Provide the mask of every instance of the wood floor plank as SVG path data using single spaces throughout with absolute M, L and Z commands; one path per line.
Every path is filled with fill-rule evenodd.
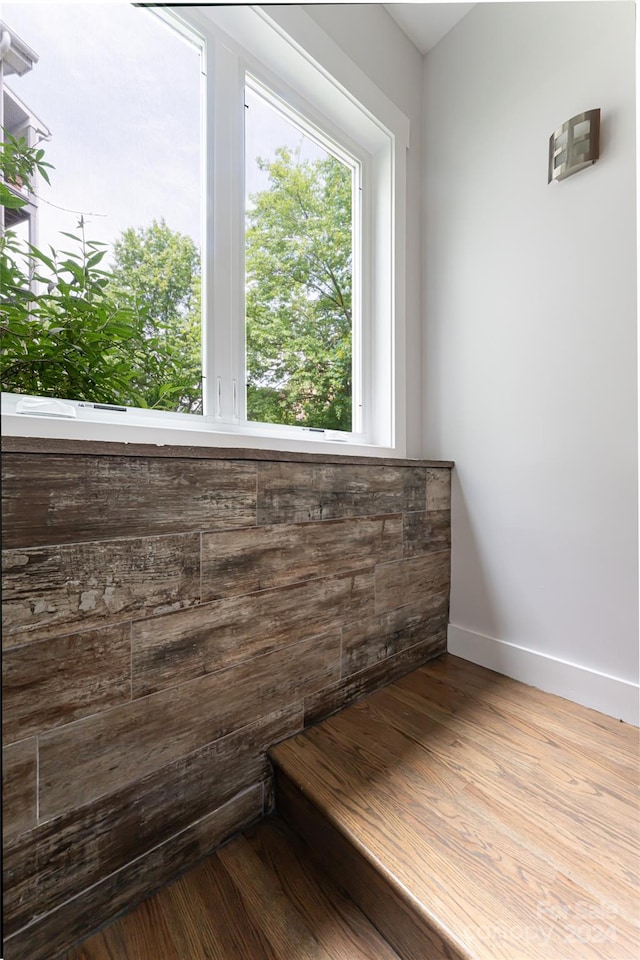
M 395 693 L 408 692 L 451 713 L 481 713 L 481 727 L 486 726 L 491 714 L 498 714 L 502 723 L 506 721 L 506 734 L 514 725 L 527 736 L 512 741 L 512 748 L 523 747 L 531 749 L 530 737 L 542 747 L 548 746 L 571 752 L 576 763 L 583 764 L 586 760 L 614 778 L 619 790 L 626 786 L 633 795 L 637 788 L 637 762 L 633 762 L 640 740 L 637 729 L 614 721 L 614 726 L 609 728 L 592 723 L 590 715 L 595 712 L 571 705 L 585 712 L 574 716 L 563 706 L 567 702 L 521 684 L 515 697 L 511 688 L 501 683 L 498 675 L 487 672 L 476 675 L 463 668 L 450 682 L 437 672 L 440 665 L 440 658 L 434 665 L 428 664 L 396 684 Z
M 355 904 L 311 863 L 302 844 L 283 823 L 268 818 L 222 847 L 215 854 L 65 955 L 59 960 L 401 960 Z
M 599 853 L 597 841 L 604 847 L 610 843 L 609 825 L 595 817 L 591 820 L 591 830 L 576 830 L 575 818 L 562 818 L 566 811 L 563 799 L 560 812 L 548 803 L 532 804 L 530 777 L 544 777 L 545 770 L 538 764 L 532 762 L 528 778 L 526 766 L 514 771 L 513 758 L 509 754 L 509 769 L 500 766 L 480 743 L 469 738 L 465 729 L 448 748 L 432 735 L 422 744 L 437 766 L 446 769 L 447 778 L 459 784 L 463 775 L 468 782 L 463 792 L 464 803 L 468 805 L 472 796 L 482 805 L 484 818 L 497 817 L 502 828 L 582 884 L 595 896 L 606 897 L 608 891 L 616 888 L 619 906 L 624 906 L 633 918 L 638 914 L 639 862 L 637 844 L 633 844 L 633 837 L 640 835 L 637 800 L 630 797 L 626 808 L 621 810 L 622 835 L 617 831 L 616 836 L 622 847 L 615 861 L 600 862 L 596 871 L 592 866 L 592 858 Z M 425 736 L 423 726 L 409 710 L 399 712 L 395 707 L 398 702 L 404 703 L 406 694 L 397 688 L 388 690 L 384 696 L 371 703 L 372 713 L 384 723 L 413 737 Z M 450 730 L 454 723 L 445 716 L 439 720 L 442 726 Z M 602 799 L 607 790 L 601 784 L 595 784 L 598 798 Z M 498 793 L 495 789 L 495 778 L 499 774 L 502 790 Z
M 484 822 L 482 834 L 457 797 L 449 797 L 443 789 L 443 779 L 438 777 L 433 785 L 425 781 L 425 767 L 412 771 L 408 753 L 397 766 L 400 774 L 395 780 L 389 773 L 388 757 L 378 758 L 360 741 L 358 752 L 351 752 L 351 762 L 338 763 L 327 739 L 320 747 L 307 745 L 305 781 L 317 806 L 324 784 L 342 783 L 340 823 L 348 828 L 352 844 L 357 838 L 389 872 L 393 886 L 400 886 L 433 912 L 447 929 L 460 930 L 460 938 L 471 956 L 482 956 L 483 942 L 493 928 L 503 930 L 503 942 L 492 944 L 491 960 L 513 958 L 518 946 L 508 935 L 510 929 L 536 929 L 539 923 L 538 906 L 552 889 L 554 903 L 567 904 L 581 902 L 590 913 L 598 911 L 598 901 L 522 845 L 515 846 L 498 830 L 495 821 Z M 581 960 L 613 957 L 617 960 L 618 944 L 586 944 L 580 954 Z M 546 923 L 555 939 L 561 936 L 560 925 L 551 918 Z M 336 813 L 325 806 L 323 813 Z
M 477 692 L 485 703 L 505 702 L 513 714 L 529 722 L 533 721 L 557 742 L 571 748 L 583 756 L 595 756 L 599 763 L 608 766 L 614 775 L 625 778 L 636 788 L 638 781 L 638 761 L 640 757 L 640 733 L 638 728 L 560 697 L 552 696 L 534 687 L 518 683 L 495 672 L 449 655 L 424 665 L 421 675 L 440 679 L 450 688 Z M 412 675 L 414 683 L 419 681 L 418 675 Z
M 325 819 L 387 880 L 390 888 L 437 930 L 454 931 L 463 954 L 478 960 L 587 960 L 626 960 L 640 952 L 640 919 L 638 915 L 638 770 L 632 776 L 635 735 L 626 728 L 616 740 L 620 725 L 554 698 L 511 681 L 464 664 L 458 672 L 456 659 L 444 656 L 272 751 L 277 767 Z M 599 755 L 609 749 L 616 766 L 602 766 Z
M 319 877 L 310 860 L 307 851 L 297 838 L 289 834 L 281 821 L 273 818 L 247 833 L 247 841 L 260 860 L 277 879 L 285 894 L 312 927 L 325 951 L 336 960 L 341 960 L 346 956 L 351 960 L 398 960 L 397 954 L 377 932 L 352 901 L 324 877 Z
M 182 957 L 191 960 L 230 960 L 234 957 L 263 957 L 267 960 L 278 960 L 262 931 L 256 928 L 246 911 L 239 892 L 215 855 L 174 884 L 160 892 L 159 899 L 169 914 L 175 940 L 180 944 Z
M 324 960 L 327 956 L 314 931 L 274 879 L 273 873 L 263 865 L 244 837 L 219 851 L 218 858 L 233 881 L 237 889 L 254 926 L 261 927 L 279 960 L 286 960 L 296 952 L 312 960 Z
M 428 716 L 432 723 L 449 729 L 457 744 L 472 742 L 468 752 L 470 767 L 466 775 L 478 775 L 475 766 L 481 757 L 508 756 L 510 766 L 523 776 L 529 775 L 520 789 L 530 796 L 532 789 L 541 790 L 541 802 L 545 803 L 544 793 L 550 802 L 561 795 L 563 809 L 573 810 L 576 816 L 591 818 L 593 829 L 614 835 L 625 849 L 630 849 L 633 862 L 637 862 L 637 848 L 632 838 L 640 832 L 640 811 L 638 807 L 638 792 L 629 784 L 603 776 L 602 768 L 589 757 L 572 766 L 567 764 L 567 751 L 543 738 L 544 762 L 540 761 L 540 745 L 535 727 L 522 727 L 527 739 L 522 737 L 517 718 L 478 702 L 477 706 L 482 710 L 482 721 L 478 724 L 475 713 L 441 711 L 431 698 L 414 696 L 399 685 L 371 701 L 372 710 L 382 709 L 392 721 L 413 736 L 422 739 L 424 748 L 432 749 L 431 733 L 426 737 L 425 721 Z M 609 815 L 606 821 L 600 821 L 604 803 Z M 398 710 L 395 705 L 404 705 L 405 713 Z M 450 762 L 460 762 L 451 755 Z M 523 747 L 529 743 L 529 752 Z M 414 722 L 407 721 L 413 715 Z
M 423 801 L 428 797 L 435 811 L 442 797 L 447 797 L 459 815 L 490 826 L 491 844 L 497 847 L 500 839 L 502 847 L 501 871 L 506 857 L 516 858 L 519 863 L 534 863 L 544 885 L 565 896 L 571 894 L 562 878 L 583 889 L 583 898 L 594 906 L 615 888 L 619 911 L 631 921 L 638 916 L 638 846 L 617 846 L 618 855 L 614 863 L 600 860 L 596 871 L 592 862 L 611 841 L 606 825 L 593 818 L 591 830 L 576 830 L 576 820 L 559 816 L 556 805 L 531 803 L 531 791 L 526 768 L 514 769 L 509 761 L 482 759 L 478 744 L 464 739 L 464 735 L 458 737 L 448 746 L 445 739 L 436 745 L 430 735 L 428 743 L 413 742 L 415 746 L 404 766 L 394 771 L 419 790 Z M 369 743 L 383 763 L 388 762 L 389 753 L 407 748 L 403 738 L 424 736 L 420 718 L 407 711 L 399 714 L 389 690 L 386 695 L 364 704 L 359 716 L 354 712 L 350 725 L 351 743 L 364 747 Z M 541 778 L 545 774 L 539 764 L 532 764 L 529 776 Z M 630 806 L 625 822 L 631 824 L 638 834 L 634 811 Z M 503 790 L 498 794 L 494 787 L 498 775 Z M 380 750 L 380 739 L 387 745 Z

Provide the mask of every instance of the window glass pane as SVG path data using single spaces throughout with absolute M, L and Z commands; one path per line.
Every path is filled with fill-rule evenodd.
M 246 232 L 245 236 L 247 415 L 249 420 L 346 431 L 352 430 L 352 203 L 354 170 L 280 111 L 267 98 L 246 85 L 245 136 Z
M 5 132 L 23 138 L 23 160 L 33 158 L 29 148 L 43 149 L 50 187 L 36 169 L 31 172 L 32 201 L 28 216 L 36 278 L 32 300 L 15 258 L 12 295 L 1 304 L 11 332 L 3 341 L 3 388 L 15 392 L 196 413 L 202 413 L 200 260 L 201 249 L 201 50 L 153 12 L 130 4 L 61 4 L 5 3 L 2 14 L 15 56 L 5 56 L 2 96 Z

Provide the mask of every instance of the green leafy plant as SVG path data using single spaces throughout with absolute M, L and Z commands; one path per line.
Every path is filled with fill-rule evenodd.
M 3 389 L 14 393 L 166 409 L 180 409 L 180 396 L 194 388 L 193 375 L 182 370 L 180 353 L 155 322 L 149 303 L 135 290 L 118 287 L 113 273 L 101 267 L 108 245 L 87 239 L 84 217 L 79 218 L 76 233 L 62 233 L 71 248 L 59 251 L 50 247 L 47 253 L 32 245 L 21 243 L 13 230 L 6 231 L 0 240 L 0 328 Z M 4 179 L 0 196 L 6 209 L 18 209 L 27 202 L 6 186 L 6 182 L 29 186 L 36 171 L 48 182 L 47 164 L 42 150 L 9 137 L 2 146 L 1 162 Z

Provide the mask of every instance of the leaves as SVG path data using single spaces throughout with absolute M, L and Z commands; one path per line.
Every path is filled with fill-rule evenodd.
M 333 157 L 299 164 L 289 150 L 280 147 L 273 162 L 260 164 L 269 173 L 269 188 L 252 197 L 254 207 L 249 212 L 246 239 L 246 330 L 248 385 L 247 402 L 249 419 L 341 430 L 351 430 L 352 300 L 352 254 L 351 171 Z
M 169 228 L 164 220 L 154 221 L 148 228 L 126 229 L 114 245 L 114 261 L 109 280 L 109 290 L 115 295 L 131 295 L 146 317 L 144 334 L 149 350 L 148 357 L 137 370 L 134 382 L 150 407 L 196 413 L 202 413 L 201 308 L 200 285 L 200 254 L 192 239 Z M 158 374 L 158 356 L 162 358 L 162 372 Z

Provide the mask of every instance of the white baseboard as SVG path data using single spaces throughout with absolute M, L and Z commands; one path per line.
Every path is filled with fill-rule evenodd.
M 450 624 L 448 628 L 448 652 L 517 680 L 635 725 L 640 725 L 640 689 L 639 685 L 552 657 L 548 655 L 499 640 Z

